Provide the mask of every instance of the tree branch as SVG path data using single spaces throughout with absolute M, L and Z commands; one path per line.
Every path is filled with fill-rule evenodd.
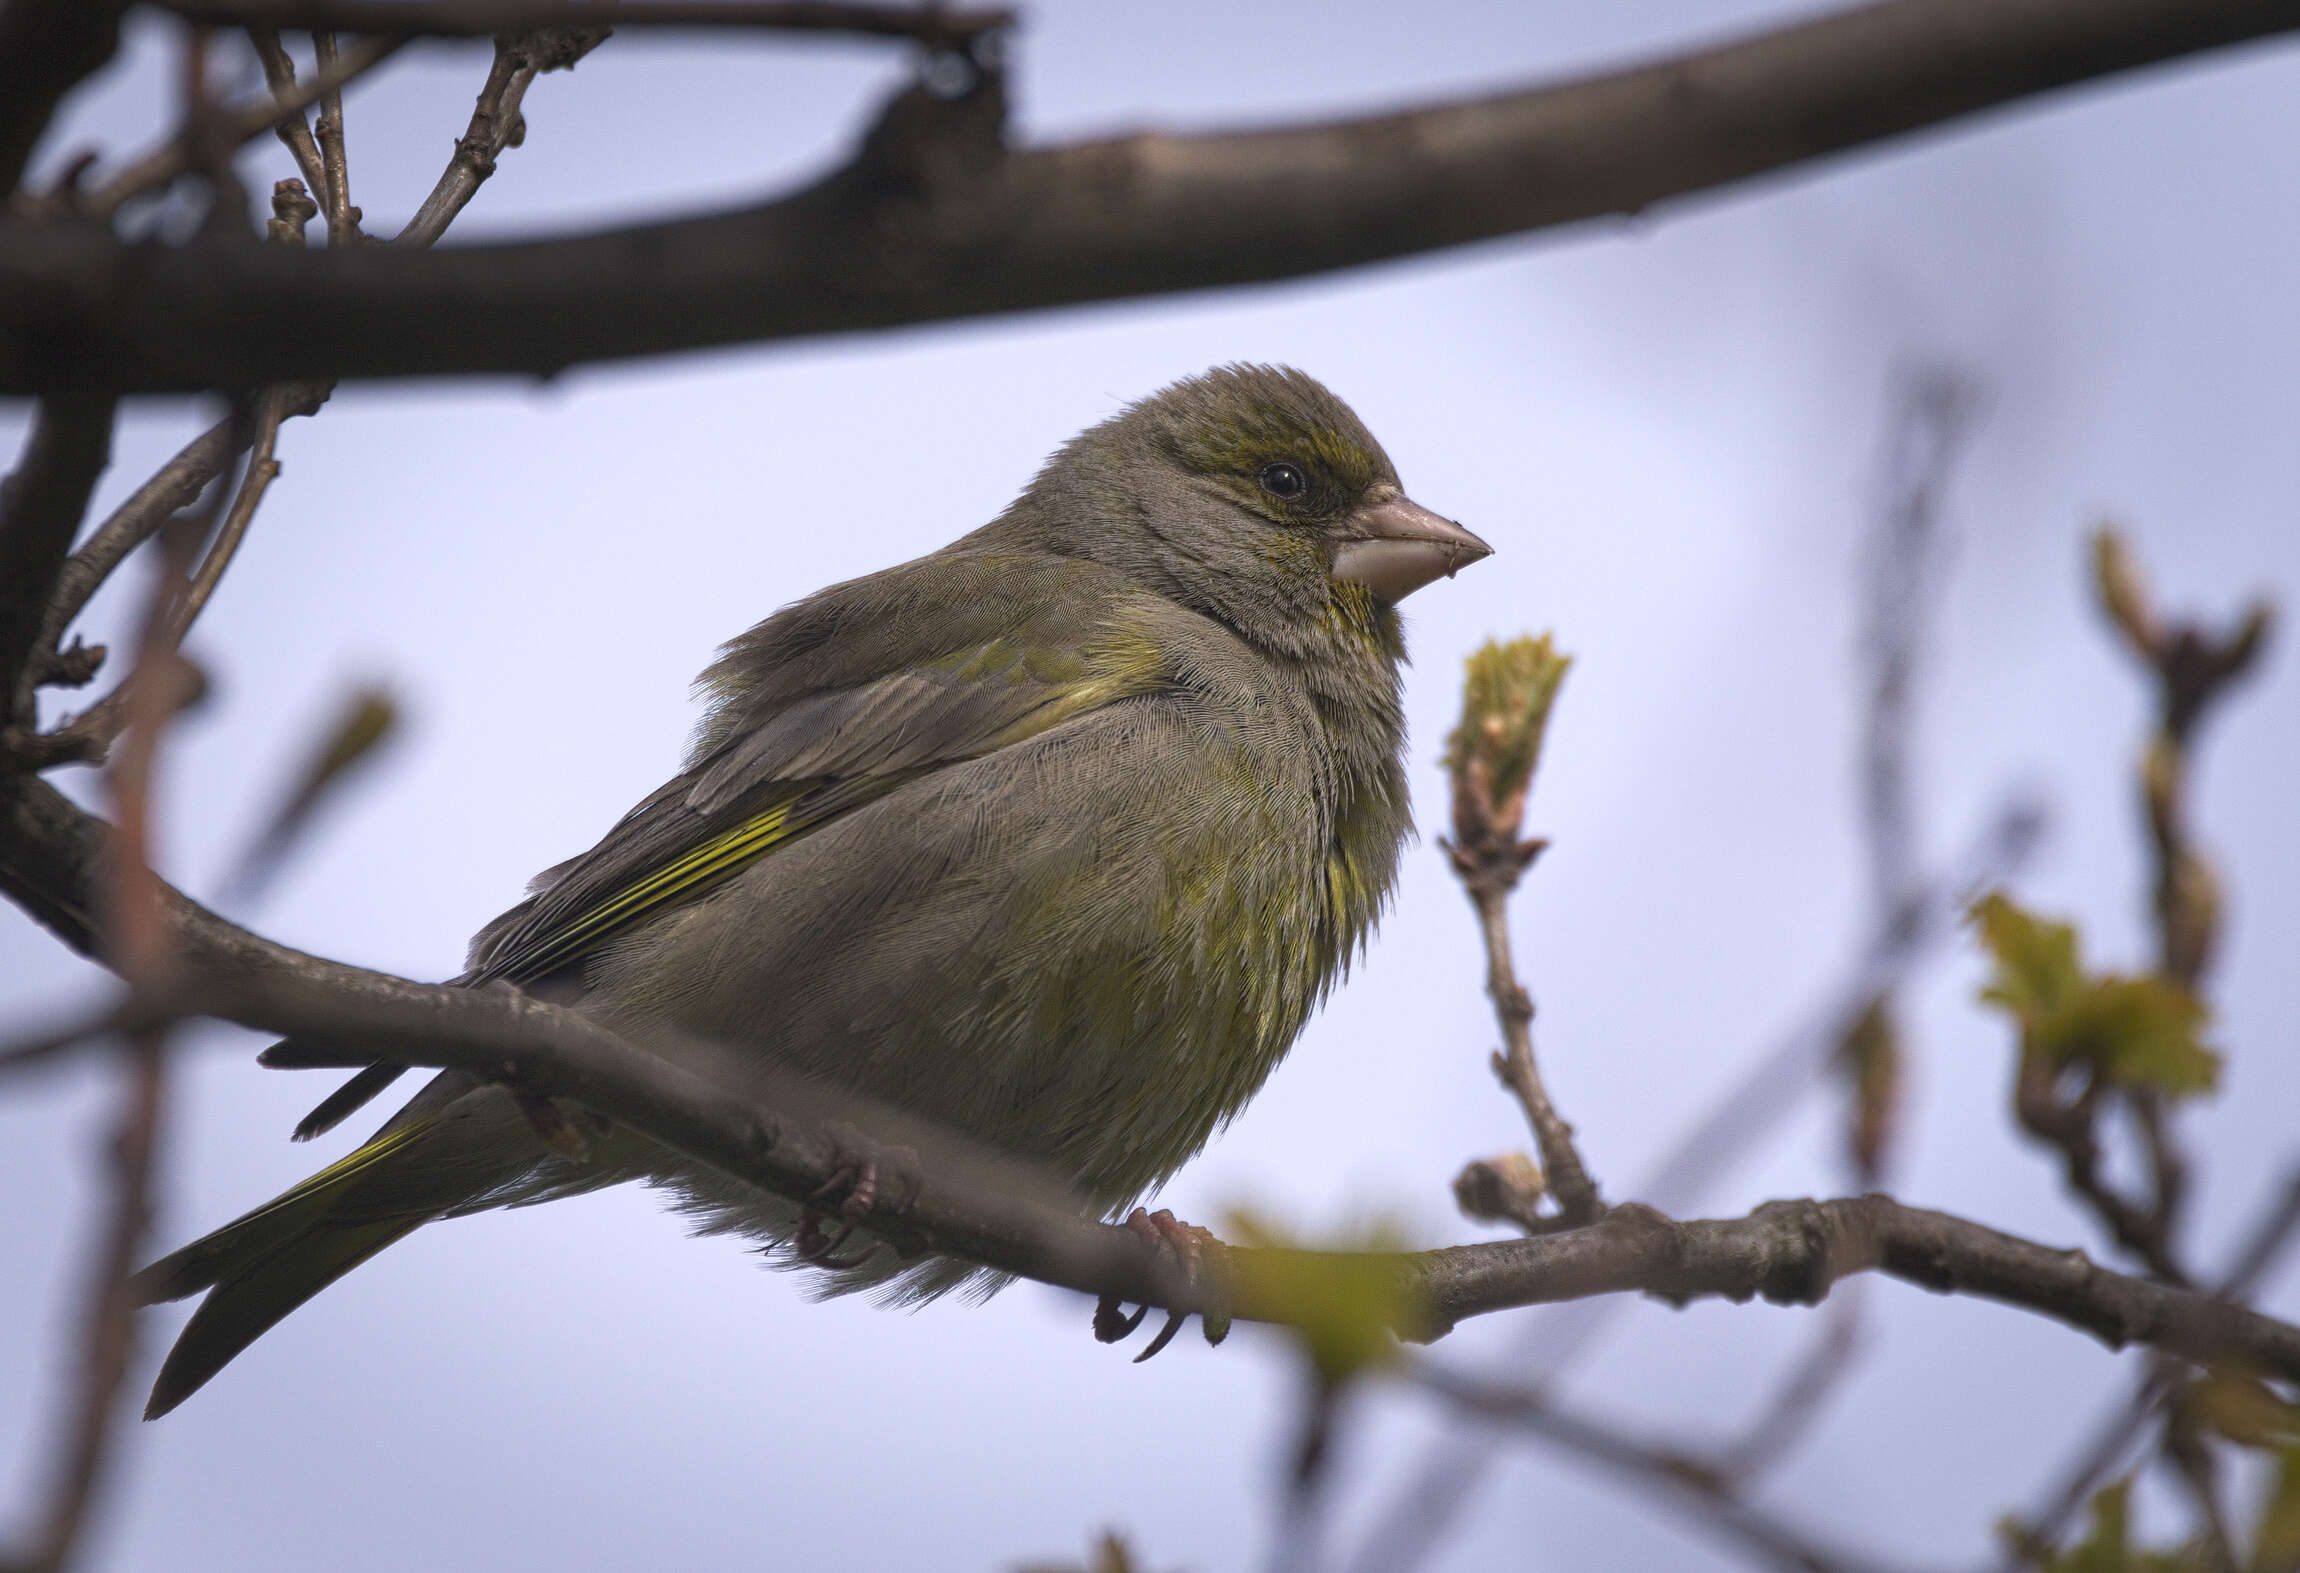
M 315 102 L 340 98 L 340 89 L 384 63 L 407 43 L 403 38 L 373 37 L 359 40 L 336 59 L 316 69 L 312 79 L 250 101 L 216 110 L 204 133 L 215 147 L 228 151 L 301 114 Z M 83 211 L 97 218 L 107 217 L 134 197 L 156 189 L 199 167 L 199 149 L 188 136 L 179 136 L 136 160 L 83 199 Z M 109 230 L 74 226 L 73 233 L 110 235 Z M 143 248 L 144 242 L 118 242 L 112 242 L 131 250 Z M 243 386 L 229 378 L 205 386 Z M 212 255 L 229 255 L 231 247 L 218 248 Z
M 160 9 L 208 24 L 306 30 L 323 29 L 397 36 L 482 37 L 554 27 L 664 26 L 830 33 L 914 40 L 934 49 L 962 48 L 1014 23 L 1014 12 L 1001 8 L 958 10 L 931 4 L 911 7 L 818 0 L 147 0 Z
M 1854 1553 L 1826 1547 L 1743 1499 L 1713 1465 L 1657 1442 L 1637 1438 L 1602 1421 L 1561 1409 L 1541 1390 L 1488 1384 L 1425 1361 L 1413 1369 L 1412 1379 L 1465 1412 L 1495 1420 L 1640 1484 L 1647 1492 L 1700 1520 L 1756 1563 L 1796 1573 L 1874 1573 L 1877 1565 Z
M 427 248 L 438 239 L 496 169 L 498 159 L 519 138 L 523 95 L 538 73 L 571 66 L 607 36 L 603 29 L 584 32 L 565 30 L 548 34 L 506 34 L 497 38 L 490 72 L 479 92 L 467 128 L 432 191 L 392 243 L 407 248 Z
M 33 730 L 32 698 L 38 676 L 34 663 L 45 648 L 40 637 L 50 597 L 66 565 L 73 540 L 97 480 L 110 461 L 116 401 L 106 395 L 44 399 L 38 408 L 20 467 L 0 487 L 0 743 L 14 740 L 6 734 Z
M 103 379 L 135 392 L 252 385 L 293 378 L 556 372 L 586 362 L 1297 277 L 1642 208 L 2090 79 L 2300 27 L 2300 0 L 1886 0 L 1704 51 L 1567 84 L 1390 115 L 1274 130 L 1193 136 L 1150 134 L 1018 152 L 1002 146 L 1003 83 L 993 70 L 950 98 L 916 86 L 895 99 L 852 163 L 816 186 L 763 206 L 555 239 L 414 255 L 363 247 L 297 256 L 277 249 L 199 243 L 157 253 L 90 226 L 0 225 L 0 392 L 23 393 Z
M 1677 1301 L 1708 1297 L 1813 1304 L 1844 1274 L 1875 1269 L 1937 1291 L 1966 1293 L 2026 1308 L 2091 1333 L 2113 1347 L 2142 1342 L 2192 1360 L 2241 1359 L 2267 1374 L 2300 1383 L 2300 1328 L 2182 1289 L 2114 1274 L 2073 1251 L 2054 1250 L 1963 1220 L 1873 1197 L 1770 1203 L 1743 1219 L 1674 1224 L 1645 1208 L 1623 1206 L 1593 1227 L 1546 1236 L 1446 1248 L 1396 1257 L 1410 1307 L 1395 1330 L 1410 1338 L 1435 1339 L 1467 1316 L 1597 1294 L 1641 1291 Z M 364 1064 L 381 1051 L 576 1102 L 697 1162 L 776 1194 L 804 1202 L 853 1162 L 833 1122 L 860 1115 L 870 1130 L 889 1129 L 882 1116 L 815 1084 L 745 1066 L 746 1098 L 628 1042 L 581 1014 L 511 992 L 424 985 L 298 953 L 240 929 L 162 885 L 160 908 L 180 956 L 184 991 L 170 1009 L 327 1041 L 329 1052 L 298 1056 L 294 1064 Z M 1184 1279 L 1169 1256 L 1124 1228 L 1096 1224 L 1046 1199 L 1047 1187 L 1021 1166 L 906 1127 L 899 1135 L 931 1158 L 917 1186 L 888 1187 L 859 1221 L 899 1250 L 943 1252 L 1064 1288 L 1187 1312 L 1216 1306 L 1248 1320 L 1292 1321 L 1301 1313 L 1283 1262 L 1202 1288 Z M 101 957 L 95 921 L 108 828 L 35 778 L 0 780 L 0 888 L 78 949 Z
M 116 53 L 123 0 L 10 0 L 0 12 L 0 193 L 13 191 L 22 179 L 26 164 L 64 96 L 77 84 L 100 69 Z

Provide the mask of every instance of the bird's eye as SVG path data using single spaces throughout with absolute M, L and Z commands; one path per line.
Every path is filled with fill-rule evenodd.
M 1308 489 L 1304 475 L 1294 464 L 1280 462 L 1267 465 L 1259 472 L 1258 481 L 1264 490 L 1278 499 L 1288 501 L 1300 498 Z

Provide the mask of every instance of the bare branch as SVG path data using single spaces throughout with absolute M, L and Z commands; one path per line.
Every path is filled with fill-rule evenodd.
M 59 651 L 66 631 L 98 589 L 127 556 L 197 498 L 236 459 L 248 435 L 227 418 L 187 444 L 97 528 L 59 573 L 34 654 Z M 210 597 L 278 466 L 267 450 L 252 467 L 214 551 L 196 579 L 188 606 L 194 617 Z M 485 178 L 503 144 L 495 142 L 487 166 L 464 184 L 454 165 L 394 245 L 420 248 L 435 242 Z M 275 385 L 264 396 L 265 421 L 255 435 L 275 439 L 278 420 L 315 414 L 333 392 L 332 381 L 305 381 Z M 27 738 L 17 750 L 18 760 L 31 768 L 102 757 L 92 726 L 76 733 Z M 571 62 L 599 40 L 591 35 L 561 42 L 556 51 L 538 49 L 532 40 L 512 40 L 497 49 L 498 63 L 510 57 L 546 69 Z M 275 238 L 301 246 L 301 223 L 289 220 L 309 207 L 310 198 L 287 183 L 275 191 Z M 464 140 L 458 144 L 458 163 L 484 121 L 509 135 L 496 73 L 492 71 Z M 97 646 L 75 663 L 53 654 L 35 680 L 89 681 L 104 653 Z M 266 53 L 266 71 L 276 96 L 293 84 L 293 67 L 281 50 L 276 62 Z M 305 129 L 317 189 L 325 188 L 318 148 Z M 509 100 L 509 114 L 516 116 L 516 99 Z M 300 108 L 292 123 L 302 126 Z
M 151 1030 L 128 1039 L 123 1092 L 109 1147 L 110 1208 L 90 1264 L 77 1386 L 45 1516 L 31 1549 L 19 1559 L 0 1558 L 5 1573 L 58 1573 L 78 1541 L 101 1483 L 116 1415 L 118 1395 L 133 1357 L 136 1304 L 127 1287 L 152 1217 L 151 1183 L 165 1089 L 164 1034 Z
M 2183 1371 L 2177 1361 L 2154 1360 L 2129 1397 L 2114 1411 L 2045 1495 L 2045 1506 L 2030 1516 L 2020 1540 L 2037 1545 L 2055 1545 L 2101 1484 L 2114 1473 L 2166 1401 L 2182 1386 Z M 2300 1168 L 2285 1178 L 2214 1291 L 2233 1302 L 2246 1299 L 2289 1247 L 2300 1228 Z
M 152 1214 L 152 1178 L 165 1090 L 166 1026 L 155 1021 L 127 1035 L 126 1084 L 110 1152 L 110 1207 L 95 1255 L 82 1331 L 79 1381 L 45 1518 L 20 1573 L 56 1573 L 69 1562 L 87 1523 L 110 1453 L 120 1390 L 134 1354 L 137 1301 L 129 1286 Z M 136 669 L 123 689 L 131 695 L 133 731 L 108 776 L 118 824 L 104 869 L 106 950 L 116 968 L 139 992 L 156 992 L 174 976 L 175 931 L 161 905 L 166 889 L 151 868 L 152 797 L 159 746 L 173 708 L 163 679 L 176 660 L 171 618 L 184 592 L 186 568 L 213 519 L 213 509 L 192 528 L 178 526 L 158 562 L 140 628 Z
M 2300 1329 L 2200 1294 L 2107 1271 L 2076 1251 L 2054 1250 L 1963 1220 L 1876 1197 L 1770 1203 L 1743 1219 L 1675 1224 L 1640 1206 L 1621 1207 L 1586 1229 L 1397 1256 L 1408 1312 L 1399 1333 L 1433 1339 L 1467 1316 L 1597 1294 L 1642 1291 L 1676 1301 L 1710 1297 L 1815 1303 L 1845 1274 L 1876 1269 L 1926 1288 L 2014 1304 L 2091 1333 L 2113 1347 L 2142 1342 L 2191 1360 L 2240 1359 L 2269 1374 L 2300 1383 Z M 621 1038 L 579 1013 L 505 991 L 423 985 L 304 955 L 250 934 L 162 886 L 164 911 L 184 961 L 184 1009 L 330 1045 L 293 1063 L 365 1064 L 383 1051 L 408 1062 L 458 1067 L 545 1097 L 568 1099 L 749 1185 L 804 1201 L 853 1162 L 820 1111 L 859 1113 L 853 1098 L 753 1067 L 744 1076 L 762 1090 L 744 1098 Z M 1128 1229 L 1095 1224 L 1046 1201 L 1026 1170 L 973 1149 L 967 1170 L 997 1175 L 998 1183 L 937 1178 L 881 1194 L 860 1221 L 899 1249 L 946 1253 L 1084 1293 L 1191 1313 L 1212 1306 L 1251 1320 L 1289 1320 L 1291 1304 L 1261 1297 L 1253 1285 L 1286 1283 L 1282 1267 L 1202 1288 Z M 0 889 L 78 948 L 100 956 L 94 923 L 107 829 L 34 777 L 0 780 Z M 963 1143 L 896 1125 L 919 1151 L 959 1151 Z M 858 1125 L 887 1130 L 887 1115 L 864 1113 Z
M 1777 1130 L 1836 1052 L 1851 1021 L 1949 935 L 1973 895 L 2025 863 L 2043 832 L 2044 814 L 2035 804 L 2015 799 L 2000 805 L 1973 844 L 1878 927 L 1845 977 L 1804 1023 L 1764 1053 L 1735 1085 L 1671 1144 L 1658 1164 L 1629 1190 L 1667 1213 L 1692 1210 L 1729 1165 Z M 1485 1438 L 1453 1434 L 1436 1440 L 1348 1565 L 1356 1573 L 1392 1573 L 1419 1565 L 1484 1476 L 1490 1454 Z M 1583 1350 L 1621 1301 L 1590 1301 L 1529 1320 L 1504 1357 L 1522 1381 L 1550 1380 Z
M 65 94 L 108 62 L 117 50 L 122 0 L 11 0 L 0 12 L 0 193 L 13 191 L 21 180 L 27 163 Z
M 326 186 L 325 168 L 315 138 L 302 109 L 282 112 L 273 129 L 292 155 L 309 192 L 324 193 Z M 278 28 L 250 27 L 249 36 L 276 102 L 284 101 L 297 90 L 296 70 L 291 56 L 280 40 Z
M 499 35 L 488 77 L 480 91 L 469 123 L 439 181 L 392 244 L 418 249 L 433 244 L 494 171 L 500 155 L 517 141 L 522 127 L 521 105 L 526 88 L 541 71 L 570 67 L 606 37 L 603 29 L 584 33 Z
M 812 188 L 764 206 L 554 239 L 409 255 L 362 248 L 294 256 L 276 248 L 191 247 L 154 254 L 83 226 L 0 226 L 0 392 L 30 392 L 104 376 L 132 392 L 246 386 L 294 378 L 557 372 L 580 363 L 1302 276 L 1646 207 L 2101 76 L 2300 27 L 2300 0 L 1884 0 L 1658 64 L 1492 98 L 1330 124 L 1205 136 L 1140 135 L 1029 151 L 1002 146 L 1003 84 L 994 70 L 950 98 L 916 86 L 896 99 L 850 165 Z
M 1659 1443 L 1637 1438 L 1597 1420 L 1561 1409 L 1541 1391 L 1482 1383 L 1425 1360 L 1412 1368 L 1412 1379 L 1468 1413 L 1501 1423 L 1639 1484 L 1645 1491 L 1703 1523 L 1757 1564 L 1796 1573 L 1872 1573 L 1880 1564 L 1850 1552 L 1829 1548 L 1742 1499 L 1709 1463 Z
M 47 648 L 40 636 L 49 599 L 58 582 L 95 483 L 110 461 L 116 402 L 106 395 L 44 399 L 36 411 L 23 458 L 17 470 L 0 486 L 0 744 L 34 728 L 35 656 Z
M 321 203 L 331 247 L 347 246 L 359 237 L 359 212 L 350 201 L 342 96 L 339 85 L 321 93 L 314 135 L 321 156 L 322 182 L 316 193 Z M 321 79 L 340 79 L 342 68 L 334 30 L 322 28 L 313 33 L 315 72 Z
M 936 49 L 962 48 L 1013 24 L 1014 12 L 1001 8 L 963 10 L 936 5 L 904 6 L 813 0 L 151 0 L 156 5 L 191 20 L 228 25 L 408 36 L 479 37 L 557 27 L 644 26 L 723 28 L 854 35 L 911 40 Z
M 1911 797 L 1914 681 L 1923 655 L 1924 634 L 1945 561 L 1942 516 L 1944 494 L 1979 407 L 1981 391 L 1970 375 L 1944 364 L 1909 368 L 1894 381 L 1885 460 L 1885 501 L 1868 540 L 1861 646 L 1866 665 L 1860 777 L 1865 841 L 1871 861 L 1873 908 L 1888 915 L 1907 899 L 1915 874 L 1919 843 Z
M 1740 1442 L 1716 1450 L 1719 1474 L 1739 1488 L 1769 1471 L 1803 1439 L 1820 1415 L 1831 1392 L 1849 1371 L 1860 1347 L 1865 1301 L 1857 1284 L 1848 1286 L 1829 1303 L 1824 1329 Z
M 239 146 L 324 99 L 386 61 L 407 43 L 404 38 L 374 37 L 359 40 L 329 69 L 316 70 L 313 80 L 242 104 L 215 111 L 203 134 L 213 145 L 226 150 Z M 162 187 L 199 166 L 200 149 L 188 138 L 179 137 L 141 157 L 83 199 L 82 210 L 93 217 L 107 217 L 132 198 Z M 245 382 L 229 378 L 207 382 L 203 386 L 247 386 Z M 291 380 L 270 377 L 255 380 L 267 382 Z M 276 253 L 279 248 L 253 248 Z

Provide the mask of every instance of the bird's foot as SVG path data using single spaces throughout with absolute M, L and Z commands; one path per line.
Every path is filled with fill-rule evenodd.
M 850 1259 L 835 1256 L 863 1220 L 885 1201 L 897 1214 L 908 1206 L 918 1190 L 917 1155 L 912 1149 L 878 1144 L 850 1125 L 837 1124 L 828 1128 L 838 1166 L 802 1209 L 792 1243 L 795 1260 L 835 1270 L 851 1269 L 868 1260 L 878 1246 L 875 1241 Z M 836 1235 L 825 1237 L 817 1205 L 829 1204 L 842 1223 Z
M 1222 1276 L 1218 1257 L 1227 1247 L 1208 1230 L 1180 1221 L 1165 1208 L 1153 1214 L 1136 1207 L 1121 1225 L 1170 1258 L 1186 1284 L 1199 1293 L 1203 1303 L 1200 1312 L 1208 1344 L 1219 1344 L 1227 1335 L 1231 1319 L 1221 1298 Z M 1141 1305 L 1130 1317 L 1124 1314 L 1119 1299 L 1106 1295 L 1097 1304 L 1093 1326 L 1097 1340 L 1113 1344 L 1129 1336 L 1143 1321 L 1150 1307 Z M 1188 1317 L 1185 1311 L 1170 1311 L 1166 1322 L 1134 1362 L 1141 1363 L 1162 1351 L 1174 1338 Z

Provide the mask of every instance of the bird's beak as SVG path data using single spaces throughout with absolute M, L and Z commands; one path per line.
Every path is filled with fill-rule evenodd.
M 1369 499 L 1341 524 L 1341 536 L 1332 553 L 1332 576 L 1363 585 L 1382 601 L 1393 604 L 1416 590 L 1492 554 L 1493 549 L 1478 536 L 1391 490 Z

